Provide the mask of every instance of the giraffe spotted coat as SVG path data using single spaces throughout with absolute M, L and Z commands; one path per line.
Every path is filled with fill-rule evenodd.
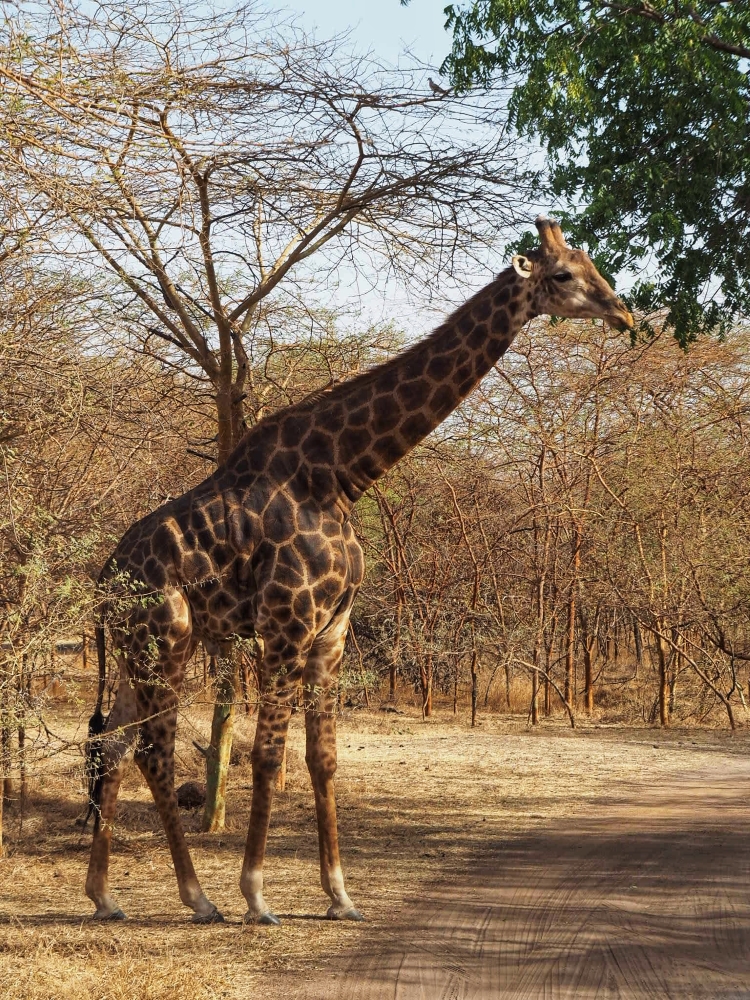
M 126 532 L 103 571 L 102 585 L 109 588 L 109 604 L 103 610 L 121 666 L 121 680 L 102 744 L 102 774 L 98 789 L 98 814 L 86 887 L 99 919 L 124 916 L 109 889 L 107 876 L 112 824 L 124 753 L 134 744 L 134 757 L 152 791 L 166 831 L 182 899 L 199 923 L 221 920 L 221 914 L 202 892 L 184 839 L 174 791 L 174 749 L 177 703 L 187 662 L 199 640 L 212 645 L 257 632 L 263 637 L 262 690 L 253 754 L 253 798 L 241 880 L 249 921 L 278 923 L 263 895 L 263 864 L 275 776 L 281 764 L 292 702 L 301 683 L 304 696 L 308 764 L 316 803 L 322 887 L 330 899 L 329 918 L 362 919 L 346 892 L 340 864 L 333 779 L 336 768 L 335 701 L 337 677 L 352 605 L 364 575 L 364 557 L 349 520 L 353 506 L 365 490 L 448 416 L 505 352 L 521 326 L 541 312 L 574 317 L 602 317 L 622 329 L 632 325 L 632 317 L 583 252 L 567 247 L 555 222 L 537 220 L 542 246 L 508 268 L 457 310 L 427 338 L 373 370 L 269 416 L 247 432 L 226 462 L 201 484 L 140 520 Z

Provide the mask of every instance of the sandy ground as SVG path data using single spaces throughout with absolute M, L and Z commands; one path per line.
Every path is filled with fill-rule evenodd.
M 55 775 L 38 784 L 20 832 L 10 816 L 10 855 L 0 862 L 0 996 L 8 1000 L 243 998 L 262 992 L 272 997 L 307 998 L 337 997 L 460 1000 L 471 997 L 750 997 L 750 850 L 746 818 L 750 778 L 750 737 L 741 735 L 591 728 L 572 731 L 554 723 L 530 734 L 521 720 L 486 721 L 475 731 L 446 717 L 426 723 L 409 715 L 354 713 L 340 721 L 338 791 L 342 850 L 350 895 L 368 918 L 365 924 L 337 924 L 320 919 L 327 905 L 319 886 L 312 794 L 304 765 L 302 719 L 293 719 L 287 792 L 277 796 L 267 861 L 267 899 L 284 919 L 281 929 L 244 927 L 238 882 L 250 792 L 248 764 L 232 768 L 227 832 L 201 836 L 195 816 L 186 819 L 191 849 L 205 889 L 226 915 L 227 924 L 196 929 L 181 906 L 158 817 L 134 768 L 121 791 L 111 881 L 130 920 L 123 924 L 93 925 L 83 887 L 89 839 L 74 825 L 83 801 Z M 180 778 L 197 777 L 201 767 L 189 741 L 208 719 L 193 718 L 179 750 Z M 238 737 L 249 744 L 253 722 L 242 720 Z
M 747 833 L 750 761 L 719 755 L 697 772 L 670 776 L 667 788 L 640 780 L 622 788 L 620 801 L 597 795 L 582 814 L 531 833 L 485 844 L 462 878 L 447 885 L 438 882 L 399 912 L 391 927 L 380 928 L 331 974 L 289 991 L 289 996 L 311 1000 L 333 997 L 372 1000 L 396 997 L 400 1000 L 490 1000 L 494 998 L 708 998 L 750 998 L 750 844 Z

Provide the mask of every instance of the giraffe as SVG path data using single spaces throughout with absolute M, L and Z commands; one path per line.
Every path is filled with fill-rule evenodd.
M 336 767 L 336 685 L 352 604 L 363 577 L 365 560 L 350 523 L 352 508 L 365 491 L 451 413 L 501 357 L 523 325 L 538 314 L 604 319 L 622 331 L 633 326 L 633 317 L 584 252 L 568 247 L 556 221 L 538 218 L 539 248 L 513 257 L 511 265 L 465 303 L 425 339 L 377 367 L 265 418 L 246 433 L 226 462 L 199 485 L 140 520 L 126 532 L 99 578 L 109 589 L 96 630 L 101 684 L 91 729 L 97 740 L 96 818 L 86 888 L 99 920 L 125 917 L 110 891 L 107 873 L 115 805 L 126 751 L 134 744 L 134 758 L 152 792 L 166 832 L 182 902 L 192 909 L 196 923 L 219 922 L 224 917 L 201 889 L 182 831 L 174 787 L 174 750 L 177 704 L 185 667 L 198 641 L 219 644 L 235 636 L 261 635 L 264 642 L 260 704 L 252 756 L 252 804 L 240 883 L 247 905 L 246 922 L 279 924 L 263 896 L 263 865 L 275 778 L 282 760 L 293 699 L 301 683 L 305 710 L 306 758 L 314 792 L 319 842 L 321 885 L 330 899 L 329 919 L 364 919 L 346 892 L 340 861 L 333 780 Z M 104 620 L 109 626 L 120 667 L 120 683 L 106 724 L 101 714 L 104 669 Z

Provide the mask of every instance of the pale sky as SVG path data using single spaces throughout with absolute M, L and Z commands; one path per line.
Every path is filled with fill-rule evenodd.
M 413 66 L 415 61 L 425 66 L 428 74 L 440 82 L 438 68 L 449 52 L 452 36 L 444 30 L 445 17 L 443 10 L 448 0 L 413 0 L 404 8 L 398 0 L 349 0 L 345 3 L 327 0 L 266 0 L 267 6 L 283 14 L 288 11 L 300 28 L 321 40 L 334 37 L 350 29 L 349 44 L 361 54 L 369 53 L 377 60 L 396 68 L 400 60 Z M 413 296 L 412 290 L 390 282 L 388 288 L 369 293 L 358 303 L 355 293 L 348 297 L 345 287 L 339 288 L 333 300 L 340 305 L 361 308 L 364 318 L 376 321 L 391 319 L 413 336 L 423 334 L 435 326 L 445 314 L 489 280 L 495 267 L 502 263 L 502 257 L 493 255 L 486 269 L 478 269 L 475 287 L 463 286 L 457 288 L 448 280 L 439 288 L 434 289 L 430 304 Z
M 412 0 L 407 7 L 402 7 L 398 0 L 349 0 L 343 3 L 336 0 L 279 0 L 272 5 L 278 10 L 286 10 L 298 17 L 300 27 L 315 34 L 321 40 L 351 29 L 352 46 L 363 52 L 371 51 L 375 57 L 395 66 L 407 52 L 430 69 L 432 77 L 439 81 L 437 69 L 450 51 L 451 34 L 444 30 L 445 17 L 443 10 L 450 0 Z M 402 290 L 381 305 L 381 316 L 386 316 L 397 302 L 396 312 L 403 311 L 404 325 L 428 329 L 435 323 L 440 313 L 455 305 L 461 297 L 454 289 L 446 290 L 446 299 L 442 305 L 437 301 L 428 309 L 413 301 Z M 628 273 L 617 276 L 618 289 L 627 290 L 635 279 Z M 539 212 L 554 211 L 550 205 L 530 206 L 529 221 Z M 503 264 L 502 258 L 493 256 L 492 265 Z M 478 274 L 477 288 L 488 277 Z M 378 313 L 377 305 L 371 301 L 374 315 Z
M 371 50 L 376 57 L 395 65 L 402 53 L 408 50 L 421 61 L 437 68 L 449 52 L 451 36 L 442 28 L 445 20 L 443 9 L 448 0 L 412 0 L 408 7 L 402 7 L 398 0 L 348 0 L 344 3 L 334 0 L 280 0 L 277 9 L 286 9 L 299 15 L 300 25 L 322 39 L 336 35 L 348 28 L 352 28 L 352 40 L 357 48 L 363 51 Z

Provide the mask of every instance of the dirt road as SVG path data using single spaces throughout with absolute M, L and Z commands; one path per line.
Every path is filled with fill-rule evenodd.
M 105 926 L 89 920 L 90 906 L 83 889 L 90 834 L 75 824 L 84 809 L 77 758 L 70 776 L 55 761 L 37 778 L 24 814 L 13 806 L 6 815 L 7 853 L 0 863 L 0 999 L 7 1000 L 309 1000 L 472 1000 L 487 998 L 750 998 L 750 731 L 656 730 L 597 725 L 570 730 L 561 719 L 529 732 L 524 719 L 483 718 L 475 730 L 449 715 L 424 723 L 417 717 L 376 711 L 351 713 L 340 720 L 337 793 L 344 862 L 350 892 L 368 922 L 339 924 L 322 919 L 328 902 L 319 886 L 313 800 L 304 759 L 304 719 L 293 717 L 286 791 L 276 797 L 266 870 L 269 898 L 282 918 L 281 928 L 243 927 L 244 902 L 238 884 L 251 793 L 249 761 L 232 767 L 226 831 L 213 836 L 198 833 L 199 815 L 184 815 L 191 849 L 208 894 L 220 905 L 228 923 L 196 929 L 181 906 L 159 817 L 137 770 L 131 764 L 123 781 L 114 836 L 112 883 L 130 919 Z M 200 778 L 204 764 L 191 743 L 208 741 L 210 706 L 185 721 L 178 747 L 179 780 Z M 253 719 L 237 720 L 238 747 L 250 745 Z
M 461 880 L 431 889 L 396 913 L 392 924 L 362 935 L 355 950 L 336 961 L 337 972 L 317 978 L 290 995 L 308 1000 L 338 997 L 354 1000 L 482 1000 L 492 998 L 712 998 L 750 998 L 750 757 L 719 754 L 698 772 L 673 776 L 661 786 L 642 777 L 630 786 L 618 786 L 616 796 L 597 795 L 577 817 L 558 820 L 519 837 L 487 844 L 481 860 Z

